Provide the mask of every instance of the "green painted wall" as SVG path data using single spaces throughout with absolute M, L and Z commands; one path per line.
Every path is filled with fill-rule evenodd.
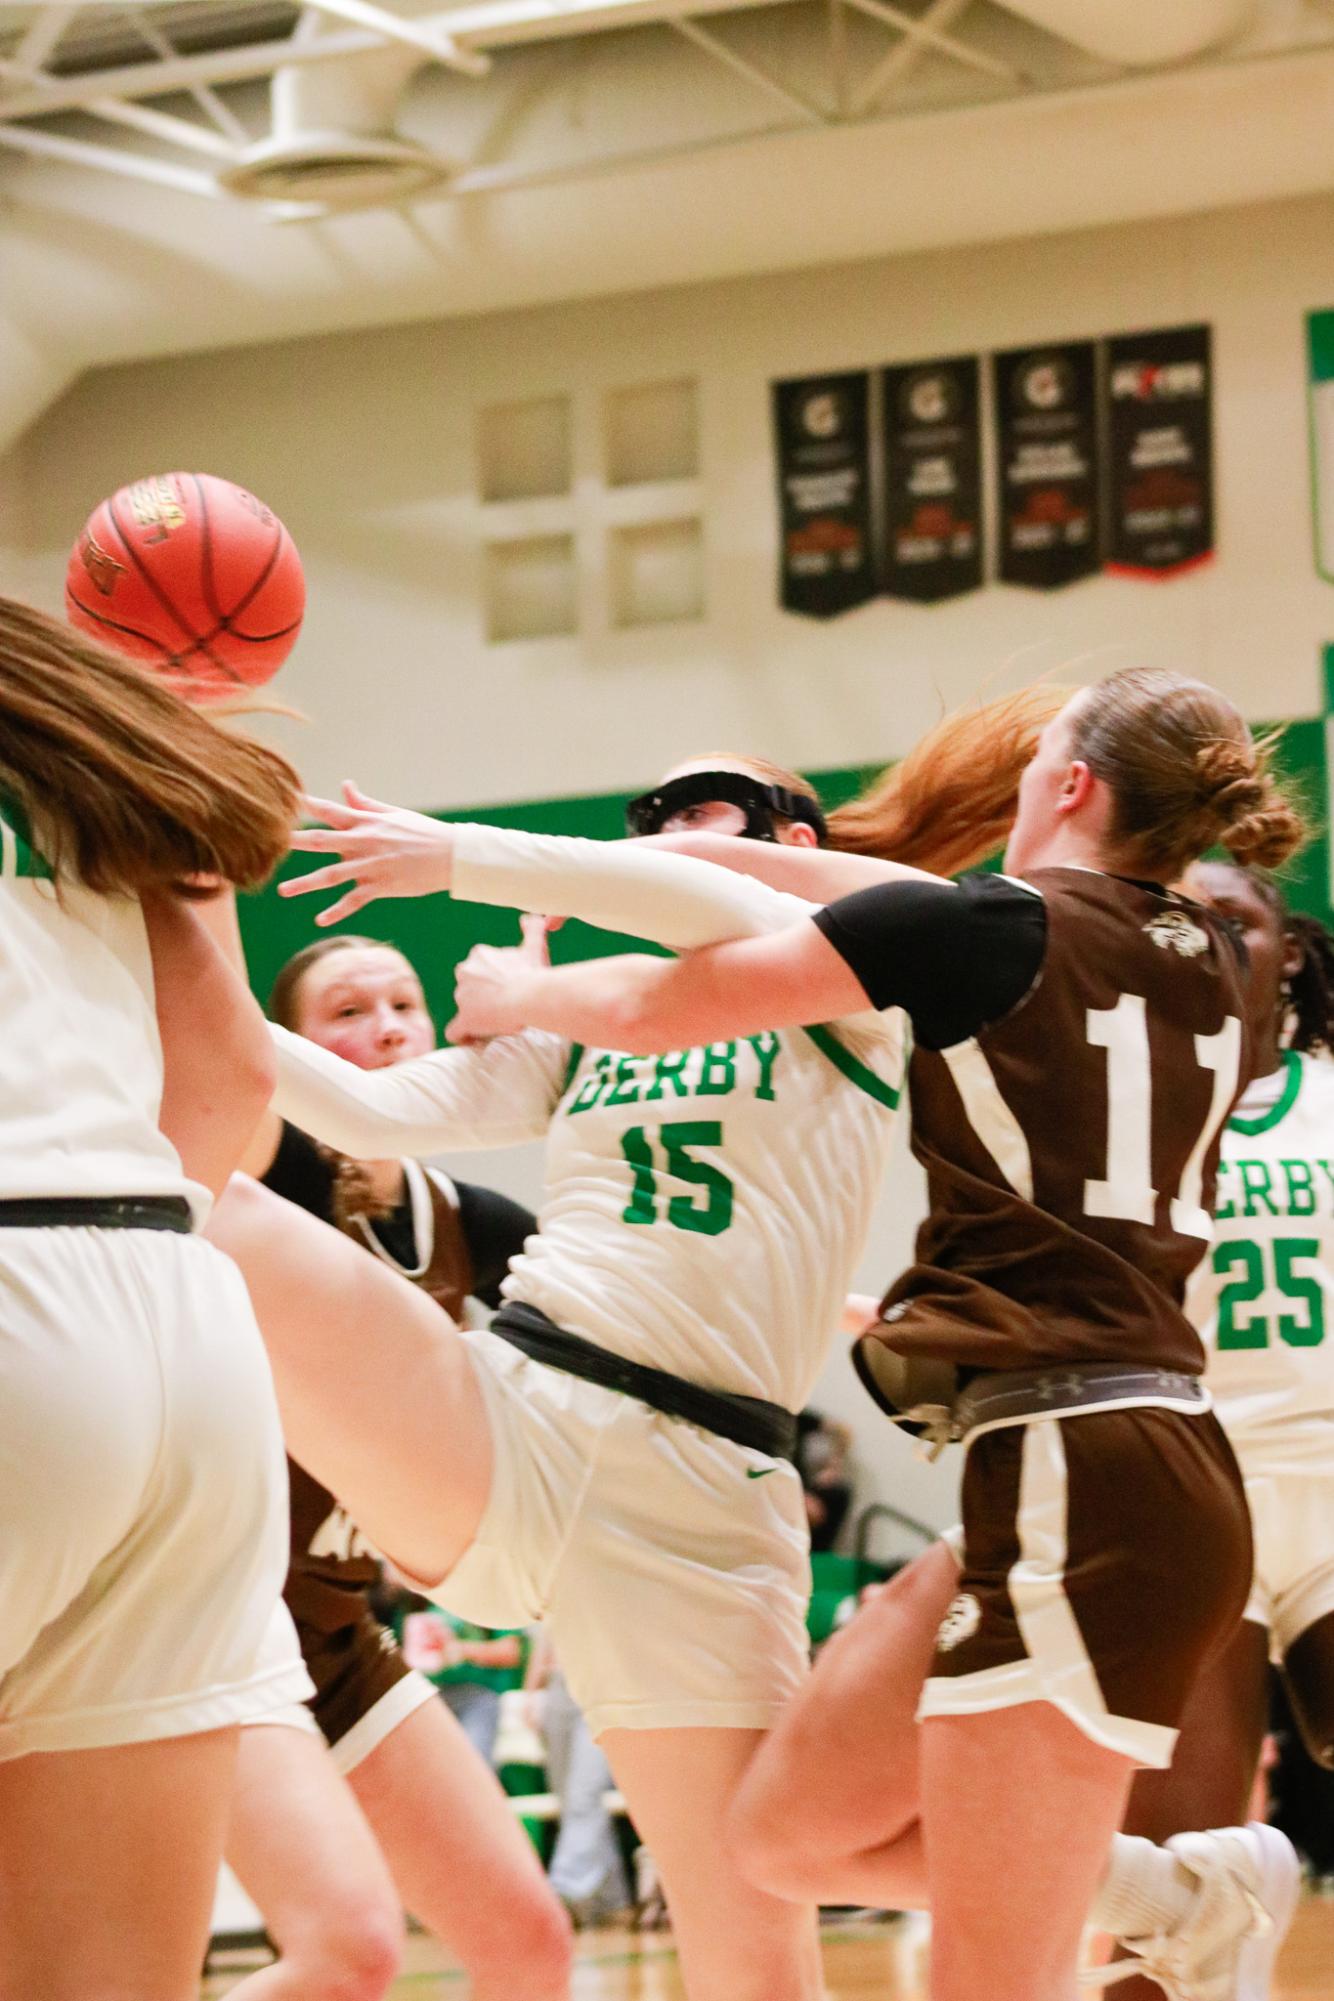
M 452 1014 L 452 969 L 475 942 L 517 943 L 514 913 L 440 897 L 371 904 L 346 928 L 396 944 L 420 971 L 433 1015 L 442 1023 Z M 242 899 L 242 925 L 254 989 L 264 998 L 285 958 L 319 935 L 313 920 L 316 908 L 332 899 L 327 896 L 291 901 L 280 899 L 271 884 L 263 893 Z M 612 839 L 623 834 L 626 793 L 557 799 L 446 813 L 441 818 L 509 825 L 533 831 Z M 1326 795 L 1324 720 L 1312 717 L 1287 726 L 1280 761 L 1300 788 L 1313 816 L 1323 821 Z M 1289 869 L 1286 880 L 1295 905 L 1330 920 L 1328 847 L 1322 834 Z M 553 957 L 562 960 L 588 957 L 634 941 L 617 941 L 584 925 L 570 924 L 553 938 Z M 810 772 L 827 806 L 838 805 L 862 788 L 880 766 Z M 315 857 L 293 856 L 279 873 L 278 881 L 318 865 Z

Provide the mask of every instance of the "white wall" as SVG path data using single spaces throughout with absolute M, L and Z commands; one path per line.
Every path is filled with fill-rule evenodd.
M 1257 718 L 1314 711 L 1318 645 L 1334 631 L 1334 593 L 1314 574 L 1307 464 L 1303 311 L 1334 303 L 1334 196 L 1180 219 L 516 313 L 122 367 L 84 377 L 0 465 L 0 564 L 7 584 L 57 606 L 66 548 L 89 506 L 125 478 L 175 465 L 218 470 L 251 485 L 285 516 L 304 553 L 312 596 L 306 631 L 280 686 L 312 719 L 290 742 L 317 789 L 350 774 L 386 796 L 438 807 L 639 785 L 676 757 L 711 748 L 749 749 L 812 768 L 897 754 L 948 703 L 996 677 L 1065 667 L 1080 676 L 1146 658 L 1207 673 Z M 1218 562 L 1196 576 L 1158 585 L 1099 578 L 1050 597 L 997 587 L 930 611 L 881 601 L 824 626 L 782 615 L 775 597 L 776 531 L 767 383 L 778 376 L 1202 319 L 1214 324 L 1217 362 Z M 600 401 L 610 388 L 680 376 L 699 378 L 709 614 L 702 623 L 610 632 L 600 612 L 606 502 L 599 469 Z M 489 403 L 572 394 L 585 630 L 574 640 L 486 646 L 480 616 L 481 530 L 474 461 L 476 411 Z M 821 1385 L 825 1403 L 859 1420 L 860 1455 L 908 1506 L 939 1518 L 949 1507 L 949 1477 L 919 1467 L 872 1416 L 842 1366 Z M 865 1276 L 874 1285 L 903 1259 L 919 1195 L 905 1166 L 889 1182 Z M 498 1161 L 496 1178 L 533 1194 L 535 1167 Z

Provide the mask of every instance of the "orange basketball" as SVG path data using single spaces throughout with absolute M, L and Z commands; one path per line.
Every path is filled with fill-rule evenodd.
M 291 652 L 302 623 L 306 590 L 299 555 L 282 522 L 253 494 L 225 479 L 206 474 L 172 472 L 125 485 L 94 509 L 71 551 L 66 578 L 66 610 L 71 623 L 115 649 L 157 667 L 188 694 L 205 697 L 270 680 Z

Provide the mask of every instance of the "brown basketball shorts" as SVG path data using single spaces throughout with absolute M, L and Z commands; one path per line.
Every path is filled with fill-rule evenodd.
M 1213 1415 L 1134 1407 L 1039 1420 L 979 1433 L 968 1446 L 963 1485 L 963 1550 L 959 1591 L 944 1617 L 919 1716 L 976 1714 L 1033 1701 L 1049 1701 L 1094 1741 L 1148 1766 L 1168 1766 L 1189 1689 L 1203 1661 L 1234 1632 L 1248 1599 L 1253 1563 L 1249 1512 L 1233 1452 Z
M 316 1690 L 308 1705 L 341 1770 L 350 1770 L 413 1710 L 436 1697 L 434 1686 L 408 1666 L 393 1636 L 366 1608 L 356 1620 L 329 1633 L 296 1623 L 303 1656 Z

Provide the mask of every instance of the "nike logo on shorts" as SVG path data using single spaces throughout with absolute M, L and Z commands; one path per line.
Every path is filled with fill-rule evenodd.
M 760 1469 L 746 1469 L 746 1477 L 753 1480 L 763 1477 L 777 1470 L 776 1467 L 771 1466 Z

